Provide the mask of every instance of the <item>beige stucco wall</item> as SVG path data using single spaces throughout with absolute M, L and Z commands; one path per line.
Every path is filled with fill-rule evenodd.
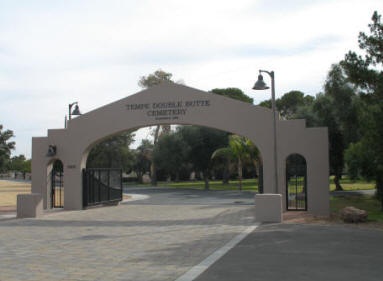
M 65 190 L 64 194 L 65 210 L 77 210 L 82 208 L 82 187 L 81 170 L 85 168 L 87 155 L 93 146 L 107 137 L 128 130 L 158 124 L 185 124 L 206 126 L 227 131 L 247 137 L 255 143 L 261 153 L 263 161 L 264 185 L 264 193 L 273 193 L 272 187 L 274 179 L 273 162 L 273 124 L 272 111 L 268 109 L 241 102 L 181 85 L 169 83 L 165 83 L 112 103 L 73 119 L 69 121 L 66 129 L 48 130 L 47 137 L 33 138 L 32 159 L 32 192 L 41 193 L 44 201 L 44 208 L 49 208 L 49 188 L 47 188 L 47 176 L 49 165 L 55 159 L 59 159 L 63 162 Z M 278 165 L 279 191 L 284 197 L 285 187 L 284 174 L 286 157 L 292 153 L 298 153 L 306 158 L 308 166 L 308 207 L 310 212 L 319 215 L 328 215 L 328 163 L 327 130 L 322 128 L 307 129 L 301 119 L 294 121 L 278 121 Z M 153 116 L 160 106 L 169 103 L 173 104 L 165 119 Z M 57 146 L 57 153 L 54 158 L 46 156 L 49 144 Z

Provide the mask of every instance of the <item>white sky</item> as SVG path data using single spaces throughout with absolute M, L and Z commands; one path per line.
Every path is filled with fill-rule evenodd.
M 172 73 L 175 80 L 183 80 L 186 85 L 206 91 L 216 88 L 237 87 L 255 99 L 256 104 L 271 97 L 269 91 L 251 91 L 260 69 L 275 70 L 277 98 L 290 90 L 299 90 L 307 94 L 314 95 L 321 91 L 324 80 L 331 64 L 339 62 L 348 50 L 358 50 L 357 39 L 359 31 L 367 31 L 374 9 L 382 14 L 382 0 L 245 0 L 227 1 L 194 0 L 190 1 L 168 0 L 0 0 L 0 125 L 15 132 L 16 150 L 13 155 L 24 154 L 31 157 L 31 136 L 46 136 L 48 128 L 64 128 L 64 118 L 67 113 L 69 103 L 77 101 L 83 113 L 135 93 L 141 90 L 137 83 L 140 77 L 152 73 L 159 68 Z

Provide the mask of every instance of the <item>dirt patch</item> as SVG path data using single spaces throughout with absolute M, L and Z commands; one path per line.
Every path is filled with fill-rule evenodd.
M 368 228 L 379 229 L 383 230 L 383 222 L 375 222 L 369 221 L 362 223 L 344 223 L 340 218 L 338 214 L 331 214 L 330 217 L 320 217 L 312 215 L 306 212 L 296 211 L 298 212 L 287 212 L 283 213 L 283 223 L 290 224 L 311 224 L 334 225 L 342 225 L 361 228 Z
M 0 180 L 0 214 L 7 214 L 12 212 L 16 212 L 17 196 L 19 194 L 31 193 L 31 184 L 28 182 L 22 182 L 6 180 Z
M 123 200 L 128 200 L 132 198 L 132 196 L 125 194 L 123 194 Z

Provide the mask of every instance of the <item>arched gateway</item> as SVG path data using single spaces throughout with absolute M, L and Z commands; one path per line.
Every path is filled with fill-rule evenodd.
M 273 130 L 273 114 L 271 110 L 181 85 L 168 82 L 143 91 L 97 109 L 69 121 L 66 129 L 48 129 L 48 137 L 33 137 L 32 142 L 32 193 L 18 203 L 18 216 L 29 216 L 26 205 L 41 198 L 44 209 L 51 208 L 49 184 L 49 177 L 54 161 L 59 160 L 63 163 L 64 174 L 63 179 L 65 188 L 64 197 L 64 210 L 79 210 L 83 208 L 82 175 L 82 170 L 86 165 L 87 156 L 92 147 L 97 143 L 112 135 L 131 129 L 160 124 L 180 124 L 199 125 L 218 129 L 247 137 L 258 147 L 263 159 L 263 179 L 264 193 L 279 193 L 282 197 L 283 210 L 286 210 L 286 160 L 289 155 L 294 154 L 302 155 L 305 159 L 307 164 L 307 207 L 309 212 L 315 215 L 322 215 L 327 216 L 329 212 L 328 175 L 328 141 L 327 128 L 305 128 L 305 120 L 277 120 L 276 128 L 277 134 L 278 186 L 275 192 L 275 177 L 273 161 L 274 157 Z M 50 147 L 51 153 L 46 154 Z

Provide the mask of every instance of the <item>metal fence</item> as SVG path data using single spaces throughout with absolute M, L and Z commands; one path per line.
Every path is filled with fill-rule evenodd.
M 92 168 L 90 169 L 83 169 L 83 206 L 84 208 L 89 206 L 112 203 L 116 203 L 122 200 L 123 189 L 122 186 L 122 169 L 100 169 Z
M 61 171 L 56 170 L 52 170 L 51 174 L 51 208 L 63 208 L 64 206 L 64 189 L 63 176 L 63 172 Z
M 305 159 L 301 155 L 293 154 L 288 157 L 286 163 L 286 200 L 287 210 L 307 210 L 307 167 Z

